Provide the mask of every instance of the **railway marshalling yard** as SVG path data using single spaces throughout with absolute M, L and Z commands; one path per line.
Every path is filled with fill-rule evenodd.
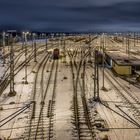
M 3 140 L 82 140 L 140 140 L 140 86 L 139 82 L 140 52 L 140 41 L 138 37 L 136 38 L 129 36 L 121 36 L 116 37 L 115 35 L 101 34 L 103 35 L 73 35 L 69 36 L 48 38 L 46 44 L 45 39 L 39 39 L 32 42 L 27 40 L 25 45 L 22 46 L 22 42 L 13 43 L 13 51 L 11 51 L 11 46 L 5 46 L 5 63 L 3 66 L 3 59 L 1 56 L 0 73 L 1 80 L 0 83 L 0 139 Z M 59 59 L 53 59 L 53 49 L 58 48 L 60 52 Z M 14 63 L 11 62 L 12 55 L 9 54 L 14 54 L 13 59 Z M 14 87 L 12 87 L 12 82 L 14 83 Z

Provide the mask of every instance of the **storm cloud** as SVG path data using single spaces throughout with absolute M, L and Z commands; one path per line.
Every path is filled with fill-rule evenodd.
M 25 30 L 31 30 L 51 32 L 88 32 L 105 31 L 103 32 L 110 31 L 139 31 L 140 19 L 140 2 L 137 0 L 104 0 L 106 1 L 98 0 L 69 0 L 26 0 L 22 1 L 18 0 L 0 0 L 0 30 L 12 29 Z

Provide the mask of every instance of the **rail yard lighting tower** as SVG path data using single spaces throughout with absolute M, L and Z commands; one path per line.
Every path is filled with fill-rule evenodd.
M 16 95 L 16 91 L 14 89 L 14 55 L 13 46 L 14 40 L 12 36 L 12 34 L 10 34 L 10 38 L 9 38 L 11 43 L 10 52 L 10 91 L 8 96 L 15 96 Z

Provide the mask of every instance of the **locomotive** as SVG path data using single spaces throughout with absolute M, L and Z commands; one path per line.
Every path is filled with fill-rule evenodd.
M 53 51 L 53 59 L 59 59 L 59 49 L 57 48 L 56 47 Z

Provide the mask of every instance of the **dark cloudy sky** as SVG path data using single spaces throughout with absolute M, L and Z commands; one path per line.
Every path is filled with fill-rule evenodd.
M 5 29 L 9 29 L 30 30 L 56 32 L 60 31 L 61 32 L 76 32 L 107 31 L 140 31 L 140 0 L 0 0 L 0 30 Z

